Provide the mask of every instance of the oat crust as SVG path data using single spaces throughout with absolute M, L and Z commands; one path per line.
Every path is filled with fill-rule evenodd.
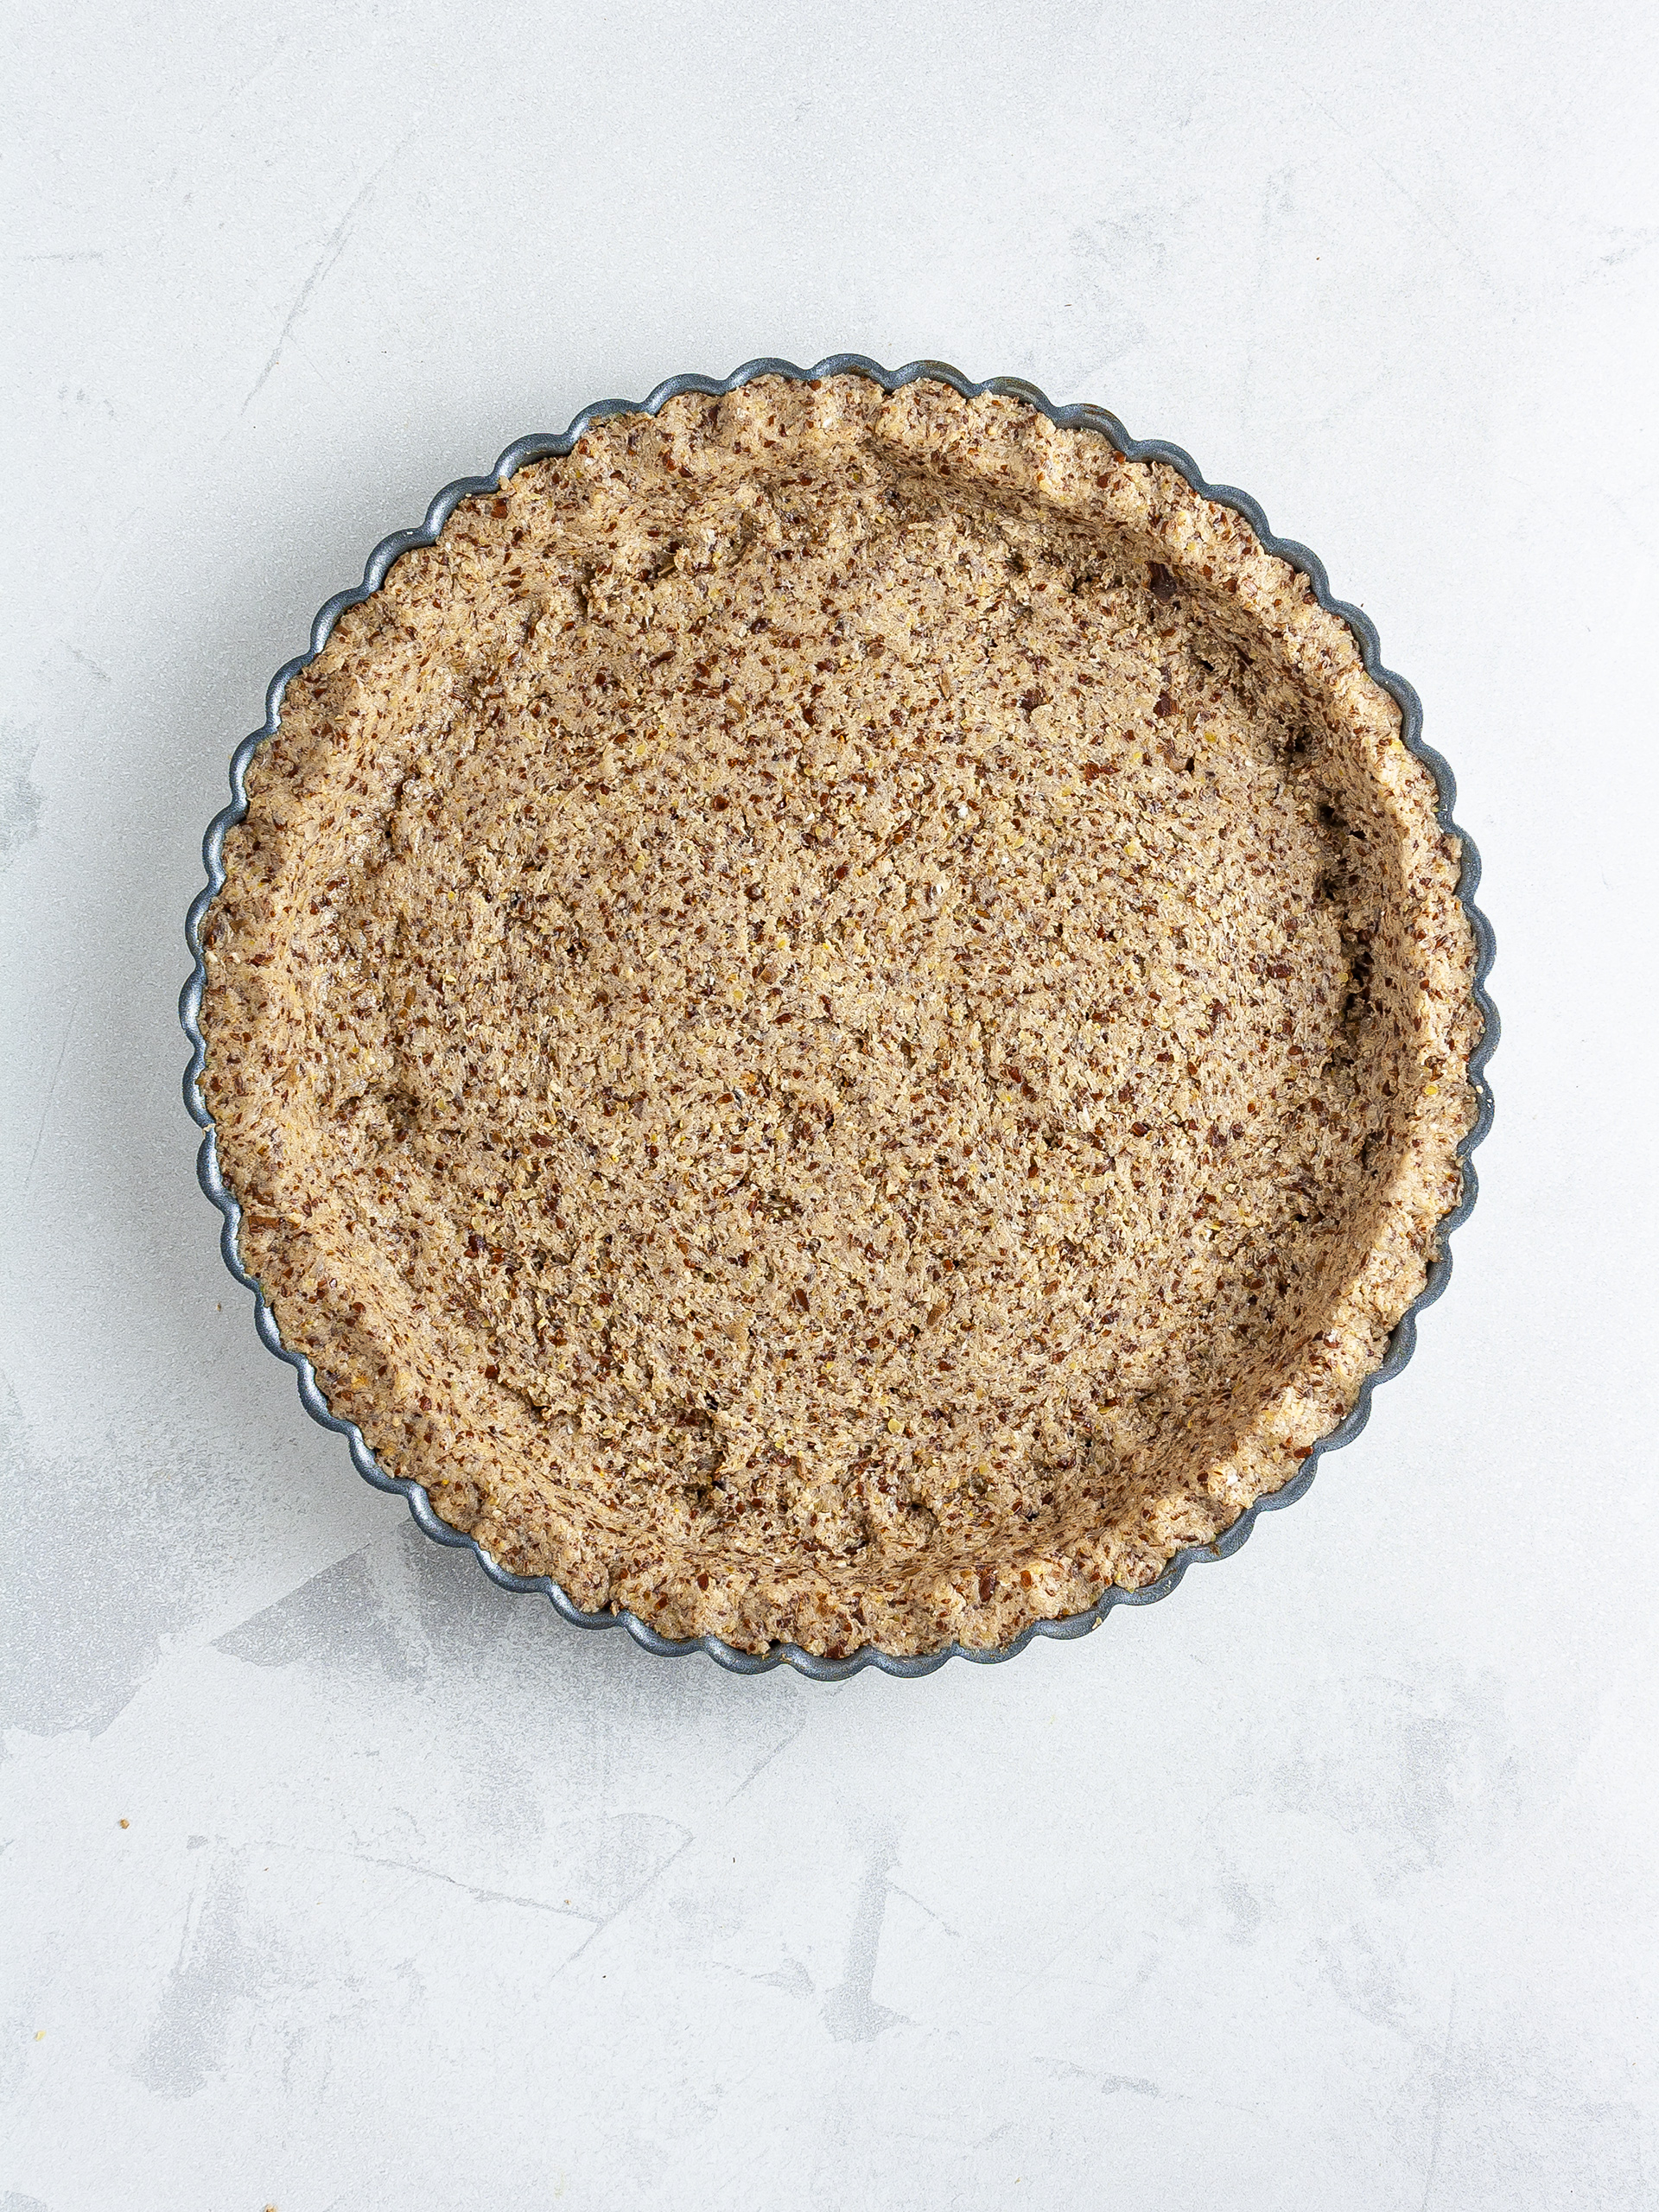
M 661 1631 L 830 1654 L 988 1645 L 1154 1578 L 1177 1549 L 1217 1537 L 1347 1412 L 1423 1279 L 1461 1185 L 1455 1147 L 1472 1122 L 1473 947 L 1433 786 L 1346 628 L 1231 511 L 1015 398 L 779 378 L 609 420 L 454 514 L 435 546 L 406 555 L 289 687 L 207 924 L 203 1084 L 248 1266 L 338 1414 L 505 1567 L 555 1578 L 584 1608 L 627 1607 Z

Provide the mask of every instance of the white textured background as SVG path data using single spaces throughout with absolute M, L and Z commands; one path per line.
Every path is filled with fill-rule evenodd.
M 1659 43 L 1643 0 L 1511 4 L 785 4 L 550 7 L 12 0 L 3 102 L 3 1066 L 4 1736 L 0 2212 L 471 2212 L 471 2207 L 956 2212 L 1056 2202 L 1203 2212 L 1621 2212 L 1659 2199 L 1653 973 Z M 229 754 L 321 602 L 441 484 L 593 398 L 772 352 L 804 361 L 840 346 L 1021 375 L 1189 446 L 1213 479 L 1244 484 L 1372 614 L 1458 773 L 1499 939 L 1498 1119 L 1452 1288 L 1364 1435 L 1236 1559 L 1087 1641 L 917 1682 L 743 1681 L 569 1630 L 424 1541 L 304 1416 L 220 1266 L 179 1096 L 181 921 Z

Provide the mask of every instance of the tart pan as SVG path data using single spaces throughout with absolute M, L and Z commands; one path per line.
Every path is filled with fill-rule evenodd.
M 954 1656 L 987 1664 L 1014 1657 L 1035 1636 L 1069 1640 L 1090 1632 L 1116 1605 L 1148 1604 L 1170 1594 L 1192 1565 L 1230 1555 L 1247 1540 L 1260 1513 L 1289 1504 L 1306 1492 L 1324 1454 L 1353 1440 L 1368 1421 L 1375 1386 L 1399 1374 L 1415 1349 L 1417 1314 L 1443 1293 L 1452 1269 L 1447 1239 L 1472 1210 L 1478 1190 L 1471 1155 L 1490 1128 L 1493 1100 L 1484 1072 L 1498 1038 L 1497 1015 L 1484 985 L 1495 953 L 1492 930 L 1474 902 L 1480 864 L 1474 845 L 1453 823 L 1454 780 L 1445 761 L 1421 740 L 1421 705 L 1412 686 L 1381 665 L 1376 632 L 1363 612 L 1332 598 L 1323 565 L 1307 548 L 1273 535 L 1257 503 L 1236 489 L 1209 485 L 1184 450 L 1159 440 L 1133 440 L 1114 416 L 1091 404 L 1057 406 L 1031 384 L 1007 378 L 974 383 L 947 365 L 924 359 L 890 372 L 859 354 L 836 354 L 805 370 L 774 358 L 750 361 L 721 381 L 689 373 L 660 383 L 643 402 L 603 401 L 582 410 L 563 433 L 525 435 L 509 445 L 488 475 L 456 480 L 437 493 L 419 527 L 386 537 L 370 555 L 361 584 L 329 598 L 313 620 L 308 650 L 279 669 L 267 690 L 265 721 L 238 746 L 230 762 L 231 804 L 212 822 L 203 842 L 207 882 L 188 909 L 185 936 L 195 965 L 180 998 L 181 1021 L 193 1049 L 183 1086 L 188 1110 L 205 1132 L 197 1167 L 201 1187 L 222 1215 L 221 1252 L 232 1275 L 253 1294 L 256 1326 L 268 1349 L 296 1369 L 302 1406 L 321 1426 L 344 1435 L 358 1472 L 375 1488 L 403 1495 L 418 1527 L 436 1543 L 471 1550 L 487 1575 L 506 1591 L 544 1597 L 567 1622 L 588 1630 L 622 1626 L 639 1646 L 659 1656 L 682 1657 L 700 1650 L 732 1672 L 753 1675 L 785 1663 L 814 1680 L 840 1680 L 868 1665 L 902 1676 L 929 1675 Z M 1156 461 L 1174 468 L 1199 496 L 1240 513 L 1264 550 L 1306 575 L 1318 604 L 1341 619 L 1354 635 L 1367 673 L 1400 707 L 1403 744 L 1429 768 L 1438 790 L 1437 821 L 1462 847 L 1458 897 L 1470 924 L 1476 952 L 1471 995 L 1484 1027 L 1466 1069 L 1477 1116 L 1457 1149 L 1463 1182 L 1459 1203 L 1439 1223 L 1440 1252 L 1429 1265 L 1424 1287 L 1394 1330 L 1381 1365 L 1364 1380 L 1352 1410 L 1314 1446 L 1295 1475 L 1279 1490 L 1259 1497 L 1212 1543 L 1179 1550 L 1154 1580 L 1137 1590 L 1112 1586 L 1086 1611 L 1030 1624 L 1006 1644 L 984 1649 L 953 1643 L 921 1656 L 899 1656 L 869 1646 L 834 1659 L 779 1641 L 762 1652 L 742 1651 L 716 1636 L 669 1639 L 629 1611 L 584 1611 L 550 1577 L 524 1578 L 501 1567 L 476 1541 L 442 1521 L 421 1484 L 385 1472 L 358 1427 L 332 1413 L 308 1357 L 284 1344 L 272 1310 L 238 1255 L 239 1204 L 220 1174 L 214 1125 L 200 1089 L 206 1053 L 199 1019 L 207 976 L 200 930 L 209 906 L 224 882 L 223 838 L 248 812 L 245 772 L 254 752 L 277 729 L 285 685 L 319 653 L 343 612 L 379 589 L 394 563 L 410 550 L 432 544 L 460 501 L 495 491 L 527 461 L 567 454 L 588 424 L 615 413 L 655 413 L 672 397 L 688 391 L 719 396 L 763 375 L 802 380 L 849 373 L 866 376 L 890 392 L 921 378 L 940 381 L 968 398 L 990 391 L 1022 400 L 1060 427 L 1085 429 L 1104 438 L 1128 461 Z

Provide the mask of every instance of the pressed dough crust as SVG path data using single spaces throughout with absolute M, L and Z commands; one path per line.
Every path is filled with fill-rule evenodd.
M 662 1630 L 835 1654 L 991 1645 L 1156 1573 L 1281 1484 L 1353 1403 L 1433 1256 L 1471 1117 L 1472 944 L 1432 784 L 1347 630 L 1231 511 L 1015 398 L 841 376 L 807 385 L 775 378 L 608 420 L 454 514 L 435 545 L 405 556 L 286 690 L 278 732 L 256 755 L 207 931 L 204 1085 L 249 1267 L 337 1412 L 499 1562 Z

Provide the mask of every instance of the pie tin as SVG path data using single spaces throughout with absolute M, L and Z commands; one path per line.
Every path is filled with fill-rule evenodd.
M 1492 929 L 1473 900 L 1481 868 L 1475 845 L 1452 822 L 1456 785 L 1446 761 L 1421 739 L 1422 706 L 1412 685 L 1381 665 L 1377 632 L 1363 611 L 1332 598 L 1323 564 L 1307 547 L 1274 535 L 1258 503 L 1240 490 L 1208 484 L 1184 449 L 1160 440 L 1133 440 L 1116 416 L 1094 404 L 1057 405 L 1026 380 L 1000 377 L 976 384 L 947 364 L 921 359 L 890 372 L 863 355 L 840 353 L 806 370 L 779 359 L 753 359 L 721 380 L 685 373 L 660 383 L 643 402 L 601 401 L 581 410 L 563 433 L 526 435 L 508 446 L 489 474 L 452 481 L 432 501 L 420 526 L 385 537 L 369 556 L 361 584 L 327 599 L 312 622 L 308 650 L 282 666 L 267 688 L 265 721 L 238 747 L 228 765 L 232 802 L 209 825 L 202 849 L 208 881 L 188 910 L 185 937 L 195 966 L 180 996 L 180 1019 L 193 1051 L 184 1080 L 185 1105 L 205 1133 L 197 1163 L 200 1187 L 223 1216 L 219 1249 L 232 1275 L 253 1294 L 255 1325 L 268 1350 L 296 1370 L 301 1402 L 315 1421 L 346 1438 L 356 1471 L 375 1488 L 403 1496 L 422 1532 L 442 1545 L 471 1551 L 486 1573 L 506 1592 L 543 1596 L 566 1622 L 590 1630 L 621 1626 L 648 1653 L 672 1658 L 702 1651 L 731 1672 L 751 1675 L 786 1663 L 812 1680 L 837 1681 L 870 1665 L 899 1677 L 930 1675 L 954 1656 L 982 1664 L 1013 1659 L 1035 1638 L 1072 1639 L 1091 1632 L 1115 1607 L 1146 1605 L 1168 1596 L 1192 1565 L 1229 1557 L 1246 1541 L 1261 1514 L 1286 1507 L 1306 1494 L 1322 1456 L 1353 1440 L 1368 1421 L 1375 1387 L 1401 1373 L 1415 1350 L 1417 1315 L 1444 1292 L 1452 1271 L 1448 1237 L 1471 1214 L 1478 1188 L 1470 1156 L 1491 1128 L 1494 1103 L 1484 1072 L 1498 1040 L 1498 1016 L 1484 985 L 1496 954 Z M 1356 637 L 1367 672 L 1400 706 L 1404 744 L 1430 768 L 1438 790 L 1437 823 L 1460 841 L 1462 862 L 1458 896 L 1471 927 L 1476 951 L 1472 997 L 1484 1025 L 1467 1069 L 1478 1113 L 1457 1150 L 1463 1177 L 1460 1201 L 1438 1224 L 1441 1247 L 1419 1293 L 1392 1333 L 1382 1363 L 1365 1379 L 1353 1409 L 1319 1441 L 1285 1486 L 1256 1500 L 1213 1543 L 1183 1548 L 1152 1584 L 1132 1591 L 1112 1586 L 1086 1611 L 1030 1624 L 1006 1644 L 988 1649 L 951 1644 L 923 1656 L 898 1656 L 867 1645 L 846 1658 L 827 1658 L 779 1640 L 760 1653 L 743 1651 L 715 1636 L 669 1639 L 629 1611 L 584 1611 L 550 1577 L 520 1577 L 498 1564 L 475 1540 L 443 1522 L 420 1484 L 383 1471 L 358 1427 L 332 1413 L 307 1356 L 285 1345 L 271 1308 L 237 1249 L 240 1210 L 219 1167 L 214 1123 L 200 1090 L 206 1052 L 199 1017 L 207 975 L 200 932 L 210 904 L 225 881 L 224 835 L 247 814 L 246 770 L 255 751 L 276 730 L 285 685 L 320 652 L 343 612 L 378 591 L 395 563 L 412 549 L 431 545 L 460 501 L 496 491 L 526 462 L 568 454 L 588 424 L 620 413 L 655 414 L 671 397 L 690 391 L 717 397 L 768 374 L 800 381 L 850 372 L 868 377 L 890 393 L 921 378 L 944 383 L 966 398 L 990 392 L 1021 399 L 1061 427 L 1083 427 L 1105 438 L 1127 461 L 1156 461 L 1173 467 L 1201 497 L 1241 513 L 1263 548 L 1307 575 L 1319 604 L 1342 619 Z

